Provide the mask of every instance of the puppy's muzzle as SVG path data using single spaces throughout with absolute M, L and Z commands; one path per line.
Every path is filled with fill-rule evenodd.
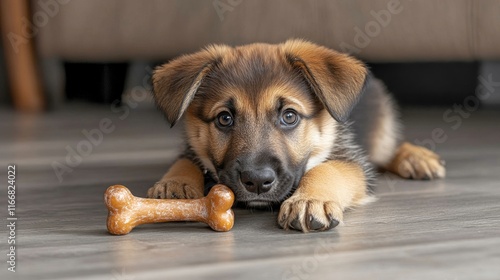
M 267 192 L 271 190 L 276 180 L 276 172 L 272 168 L 268 167 L 257 169 L 245 170 L 240 173 L 240 180 L 243 186 L 250 192 L 254 193 L 259 194 Z

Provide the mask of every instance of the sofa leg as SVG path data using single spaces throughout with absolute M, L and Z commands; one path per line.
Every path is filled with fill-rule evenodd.
M 45 109 L 46 103 L 43 92 L 41 79 L 34 50 L 33 36 L 27 36 L 26 30 L 23 30 L 23 19 L 30 21 L 32 20 L 29 8 L 29 0 L 0 0 L 0 15 L 5 57 L 10 87 L 15 108 L 20 111 L 29 112 L 39 112 Z

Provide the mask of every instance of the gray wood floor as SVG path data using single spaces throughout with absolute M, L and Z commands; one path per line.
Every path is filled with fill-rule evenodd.
M 17 182 L 16 273 L 7 272 L 7 227 L 2 228 L 2 262 L 0 279 L 306 279 L 500 279 L 500 113 L 493 111 L 475 111 L 459 125 L 445 122 L 442 117 L 445 108 L 403 111 L 408 141 L 430 139 L 433 129 L 443 129 L 447 137 L 446 141 L 436 144 L 436 149 L 447 162 L 448 178 L 444 180 L 419 182 L 404 180 L 385 174 L 379 177 L 377 202 L 346 213 L 344 225 L 328 232 L 305 234 L 278 229 L 275 220 L 278 213 L 237 209 L 234 229 L 225 233 L 212 232 L 206 225 L 195 223 L 175 223 L 140 226 L 127 235 L 118 237 L 107 234 L 105 224 L 107 213 L 102 200 L 104 190 L 111 184 L 125 184 L 136 195 L 143 196 L 148 188 L 160 177 L 174 157 L 180 144 L 179 129 L 169 130 L 162 117 L 150 106 L 140 105 L 125 116 L 104 107 L 99 108 L 77 105 L 39 116 L 18 115 L 8 110 L 0 110 L 0 182 L 5 186 L 8 164 L 17 164 Z M 81 130 L 95 130 L 104 118 L 110 119 L 114 131 L 103 134 L 102 142 L 93 145 L 79 161 L 71 157 L 73 167 L 58 179 L 52 166 L 56 162 L 66 165 L 67 150 L 76 149 L 86 139 Z M 6 197 L 1 199 L 1 217 L 6 221 Z

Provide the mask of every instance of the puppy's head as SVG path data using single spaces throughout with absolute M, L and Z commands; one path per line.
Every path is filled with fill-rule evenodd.
M 328 158 L 335 142 L 336 123 L 345 121 L 361 93 L 367 71 L 363 64 L 348 56 L 305 41 L 292 40 L 278 45 L 254 44 L 233 48 L 223 45 L 211 46 L 200 52 L 178 58 L 158 68 L 153 75 L 154 95 L 157 105 L 165 114 L 168 121 L 173 125 L 184 115 L 188 143 L 206 168 L 212 172 L 222 184 L 228 185 L 234 192 L 238 201 L 247 203 L 252 206 L 266 205 L 284 200 L 298 184 L 304 172 Z

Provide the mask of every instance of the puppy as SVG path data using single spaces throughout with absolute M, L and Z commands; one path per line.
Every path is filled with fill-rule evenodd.
M 277 223 L 284 229 L 293 229 L 305 232 L 331 229 L 343 221 L 343 210 L 370 202 L 374 178 L 372 165 L 392 172 L 404 178 L 421 179 L 443 178 L 445 170 L 438 156 L 425 148 L 401 141 L 400 128 L 394 103 L 381 82 L 372 77 L 364 64 L 353 57 L 301 40 L 290 40 L 281 44 L 253 44 L 233 48 L 225 45 L 213 45 L 196 53 L 182 56 L 156 69 L 153 76 L 154 99 L 172 126 L 184 115 L 186 149 L 163 177 L 148 192 L 149 198 L 198 198 L 204 196 L 204 186 L 209 179 L 228 186 L 233 190 L 237 201 L 252 207 L 266 207 L 281 202 Z

